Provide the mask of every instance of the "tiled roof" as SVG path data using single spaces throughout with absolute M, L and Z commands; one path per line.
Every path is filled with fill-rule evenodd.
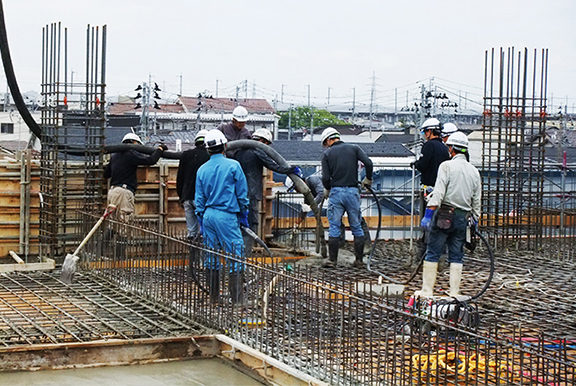
M 143 111 L 141 107 L 136 109 L 136 104 L 132 103 L 112 103 L 108 105 L 108 114 L 114 115 L 135 114 L 139 114 Z M 167 113 L 183 113 L 185 112 L 182 106 L 178 104 L 159 104 L 160 109 L 154 109 L 152 108 L 148 111 L 152 112 Z
M 237 105 L 240 105 L 246 108 L 250 114 L 271 114 L 276 112 L 266 99 L 239 99 L 237 104 L 236 99 L 228 98 L 213 98 L 183 97 L 179 97 L 186 111 L 191 113 L 196 111 L 200 105 L 199 103 L 200 99 L 204 112 L 232 112 Z
M 319 141 L 298 141 L 278 140 L 273 142 L 273 148 L 288 161 L 313 162 L 320 162 L 322 155 L 325 150 L 321 145 Z M 414 155 L 400 143 L 357 143 L 366 153 L 370 157 L 407 157 Z

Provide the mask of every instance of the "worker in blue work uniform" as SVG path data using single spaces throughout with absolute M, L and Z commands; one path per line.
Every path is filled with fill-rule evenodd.
M 227 139 L 220 130 L 210 130 L 205 136 L 205 145 L 210 155 L 210 159 L 199 168 L 197 173 L 195 199 L 196 212 L 204 238 L 206 246 L 215 250 L 220 250 L 227 254 L 233 255 L 237 260 L 225 259 L 228 265 L 230 277 L 229 285 L 232 303 L 240 305 L 244 302 L 243 296 L 244 246 L 240 225 L 248 226 L 248 209 L 249 201 L 247 197 L 248 190 L 246 178 L 238 161 L 224 157 Z M 219 255 L 208 253 L 205 259 L 205 265 L 211 302 L 215 303 L 219 301 L 221 261 Z
M 322 158 L 322 180 L 324 187 L 329 193 L 328 211 L 329 231 L 328 250 L 329 258 L 323 265 L 328 269 L 336 266 L 340 241 L 342 217 L 346 211 L 352 233 L 354 237 L 354 251 L 355 259 L 353 266 L 359 268 L 363 267 L 364 238 L 369 236 L 364 234 L 361 224 L 360 199 L 360 193 L 358 181 L 358 161 L 363 163 L 367 174 L 361 184 L 361 188 L 372 187 L 373 164 L 371 160 L 359 146 L 346 143 L 340 140 L 340 133 L 332 127 L 327 127 L 322 134 L 322 145 L 327 148 Z

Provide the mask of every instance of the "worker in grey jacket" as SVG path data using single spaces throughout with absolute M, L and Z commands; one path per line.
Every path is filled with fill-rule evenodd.
M 256 233 L 258 233 L 260 203 L 263 197 L 263 168 L 265 167 L 278 173 L 285 174 L 294 173 L 296 167 L 282 166 L 278 164 L 262 150 L 251 148 L 242 148 L 237 151 L 234 157 L 240 164 L 247 179 L 249 204 L 248 218 L 249 228 Z M 267 145 L 272 144 L 272 133 L 268 130 L 263 128 L 255 131 L 252 138 Z M 251 237 L 244 235 L 245 251 L 248 257 L 250 256 L 254 241 Z
M 456 132 L 449 137 L 446 143 L 451 156 L 451 160 L 441 163 L 438 172 L 438 176 L 433 193 L 427 204 L 426 212 L 421 222 L 422 228 L 429 230 L 429 234 L 425 259 L 423 267 L 423 281 L 422 290 L 415 293 L 416 296 L 428 297 L 433 296 L 433 288 L 435 284 L 439 259 L 446 244 L 448 248 L 448 260 L 450 264 L 450 287 L 449 296 L 454 297 L 460 296 L 460 286 L 463 263 L 464 247 L 466 236 L 466 229 L 469 220 L 477 223 L 480 217 L 482 184 L 479 170 L 466 160 L 465 154 L 468 150 L 468 140 L 465 134 L 461 132 Z

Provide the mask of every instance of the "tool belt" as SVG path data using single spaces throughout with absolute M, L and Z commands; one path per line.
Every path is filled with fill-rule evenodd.
M 436 226 L 440 229 L 446 230 L 451 228 L 453 221 L 454 214 L 455 208 L 447 205 L 441 205 L 437 211 L 436 216 Z

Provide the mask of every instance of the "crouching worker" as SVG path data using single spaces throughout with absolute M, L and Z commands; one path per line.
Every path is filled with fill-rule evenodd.
M 456 132 L 449 137 L 446 143 L 450 152 L 451 160 L 441 163 L 438 170 L 438 176 L 432 195 L 427 204 L 425 214 L 421 222 L 422 228 L 429 230 L 429 234 L 425 259 L 423 267 L 423 279 L 422 290 L 414 292 L 416 296 L 427 297 L 433 296 L 433 290 L 436 280 L 438 261 L 446 244 L 448 248 L 448 260 L 450 264 L 450 285 L 449 296 L 454 297 L 460 296 L 460 285 L 462 273 L 464 249 L 467 225 L 470 215 L 476 223 L 480 217 L 481 203 L 481 178 L 477 169 L 467 161 L 465 154 L 468 150 L 468 140 L 465 134 L 461 132 Z
M 211 158 L 198 169 L 196 180 L 195 206 L 205 244 L 209 248 L 233 255 L 239 261 L 227 259 L 230 278 L 229 282 L 231 299 L 233 304 L 243 304 L 243 296 L 244 247 L 240 224 L 247 226 L 247 215 L 249 202 L 247 196 L 247 182 L 241 167 L 237 161 L 225 157 L 227 139 L 220 130 L 210 130 L 205 137 L 205 145 Z M 220 277 L 221 261 L 219 256 L 213 253 L 208 253 L 205 258 L 205 265 L 211 302 L 215 303 L 219 301 L 220 287 Z

